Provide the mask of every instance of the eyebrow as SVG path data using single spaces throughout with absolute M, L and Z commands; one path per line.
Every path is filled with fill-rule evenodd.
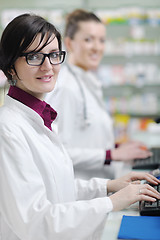
M 32 50 L 24 53 L 32 53 L 30 54 L 35 53 L 43 53 L 42 50 L 44 49 L 41 49 L 41 51 L 37 50 L 36 51 Z M 55 48 L 57 49 L 53 49 L 48 52 L 52 53 L 50 52 L 55 52 L 60 51 L 59 48 Z

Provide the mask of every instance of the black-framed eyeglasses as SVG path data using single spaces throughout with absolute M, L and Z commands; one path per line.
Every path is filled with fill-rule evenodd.
M 63 62 L 65 58 L 66 52 L 64 51 L 56 51 L 52 52 L 48 54 L 43 53 L 39 52 L 34 52 L 22 53 L 21 56 L 25 56 L 27 64 L 33 66 L 38 66 L 42 65 L 45 60 L 46 57 L 48 57 L 51 64 L 53 65 L 57 65 L 63 63 Z

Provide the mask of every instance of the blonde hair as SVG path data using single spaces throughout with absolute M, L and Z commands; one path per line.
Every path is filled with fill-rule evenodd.
M 79 23 L 82 22 L 94 21 L 99 23 L 103 23 L 102 22 L 93 12 L 89 12 L 82 9 L 77 9 L 67 15 L 66 20 L 66 24 L 65 29 L 64 36 L 73 39 L 76 33 L 79 29 Z

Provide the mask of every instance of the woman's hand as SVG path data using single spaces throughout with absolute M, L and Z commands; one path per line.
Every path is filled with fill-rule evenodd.
M 107 184 L 107 191 L 110 192 L 115 192 L 123 188 L 132 183 L 133 184 L 139 184 L 142 182 L 139 180 L 145 180 L 150 183 L 154 185 L 160 184 L 160 180 L 157 179 L 157 178 L 150 174 L 145 172 L 134 172 L 134 171 L 124 176 L 113 180 L 109 180 Z
M 137 141 L 137 142 L 132 141 L 134 142 L 130 142 L 122 144 L 117 148 L 111 150 L 111 154 L 112 160 L 117 161 L 127 161 L 139 158 L 146 158 L 151 156 L 152 154 L 153 153 L 149 151 L 145 145 Z
M 160 193 L 157 192 L 154 188 L 147 184 L 129 184 L 128 186 L 111 195 L 109 198 L 111 199 L 113 206 L 113 211 L 118 211 L 123 209 L 138 201 L 142 201 L 142 200 L 154 202 L 156 199 L 160 199 Z

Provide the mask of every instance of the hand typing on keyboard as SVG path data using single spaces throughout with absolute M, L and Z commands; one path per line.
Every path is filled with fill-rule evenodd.
M 118 179 L 110 180 L 108 182 L 108 192 L 114 192 L 109 198 L 111 199 L 113 206 L 113 211 L 117 211 L 127 207 L 136 202 L 141 201 L 156 202 L 158 198 L 159 200 L 160 198 L 160 194 L 155 187 L 154 187 L 147 183 L 143 184 L 141 184 L 140 180 L 145 180 L 155 186 L 159 185 L 160 184 L 160 180 L 159 180 L 152 175 L 148 173 L 140 172 L 133 172 L 131 173 Z
M 152 153 L 153 154 L 149 157 L 145 158 L 141 159 L 143 158 L 136 159 L 134 160 L 132 168 L 135 169 L 155 169 L 159 167 L 160 165 L 160 147 L 153 147 L 155 148 L 151 148 L 150 150 Z
M 119 145 L 119 147 L 111 150 L 111 154 L 112 160 L 117 161 L 130 161 L 136 159 L 144 159 L 152 156 L 152 152 L 144 145 L 141 143 L 132 141 L 130 142 L 124 143 Z

